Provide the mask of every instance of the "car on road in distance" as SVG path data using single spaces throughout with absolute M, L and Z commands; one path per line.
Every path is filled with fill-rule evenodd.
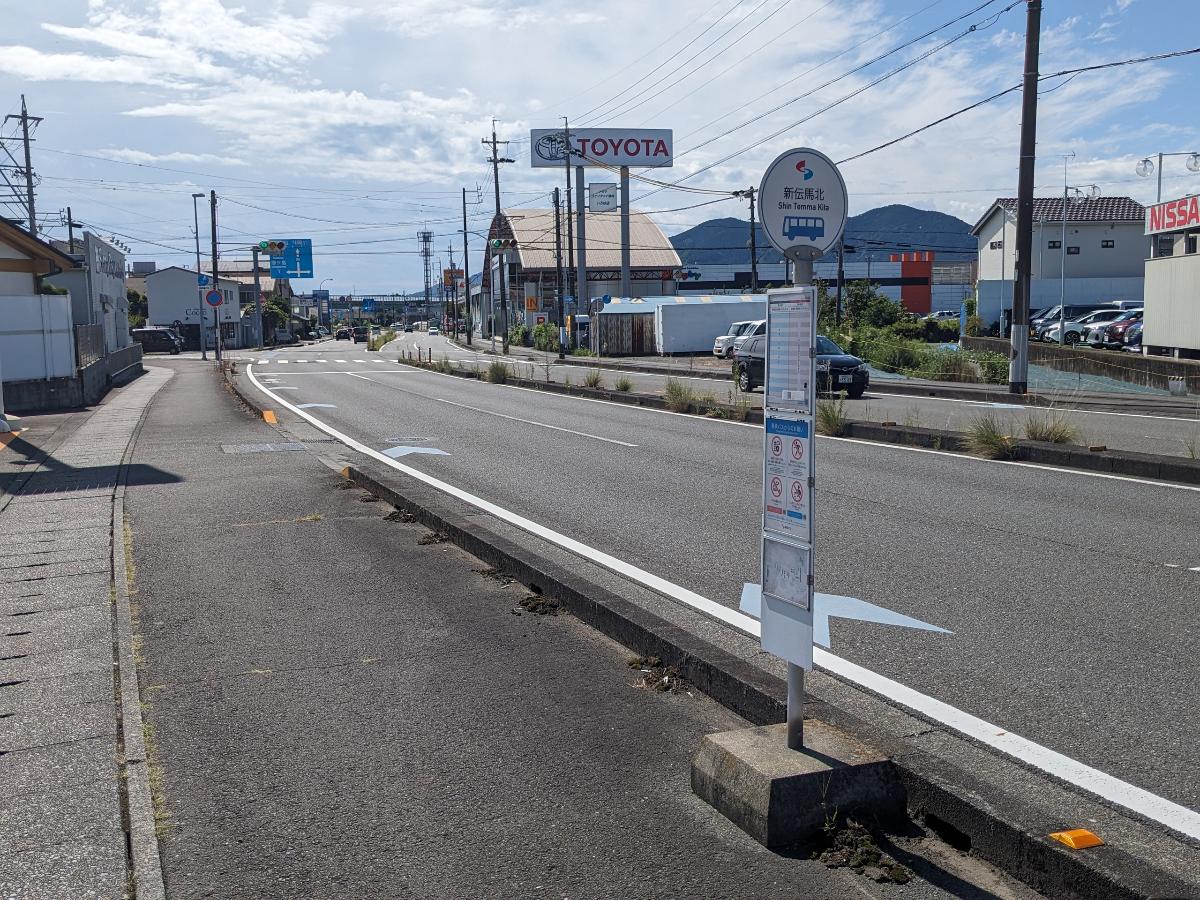
M 438 335 L 440 332 L 439 326 L 432 324 L 428 326 L 428 333 L 431 335 Z
M 823 393 L 839 393 L 844 391 L 850 399 L 858 399 L 862 397 L 869 385 L 869 368 L 862 359 L 846 353 L 834 342 L 823 335 L 818 335 L 816 341 L 817 391 Z M 735 355 L 738 387 L 740 391 L 749 392 L 762 385 L 765 377 L 766 334 L 750 336 Z
M 1068 320 L 1065 324 L 1065 344 L 1072 345 L 1080 342 L 1089 327 L 1097 324 L 1111 322 L 1121 315 L 1122 311 L 1114 307 L 1110 309 L 1100 309 L 1072 320 Z M 1042 327 L 1039 333 L 1038 341 L 1059 343 L 1059 328 L 1060 324 L 1057 320 L 1053 320 Z
M 367 326 L 354 326 L 351 330 L 351 338 L 353 343 L 366 342 L 369 340 L 369 331 Z
M 403 333 L 413 333 L 414 329 L 411 324 L 403 326 Z
M 720 358 L 729 358 L 733 356 L 733 341 L 752 325 L 754 324 L 754 320 L 745 320 L 731 323 L 727 332 L 716 337 L 713 348 L 713 354 Z
M 340 328 L 335 331 L 334 338 L 336 340 L 351 340 L 351 330 L 348 328 Z
M 183 348 L 183 341 L 176 332 L 169 328 L 152 326 L 132 329 L 131 334 L 132 339 L 141 345 L 143 352 L 164 352 L 175 355 L 181 352 Z
M 743 330 L 741 334 L 734 338 L 732 345 L 732 351 L 731 355 L 735 355 L 751 337 L 763 335 L 766 333 L 766 319 L 752 321 L 749 326 Z

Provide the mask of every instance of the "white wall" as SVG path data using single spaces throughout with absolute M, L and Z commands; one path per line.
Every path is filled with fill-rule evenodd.
M 1080 253 L 1066 255 L 1066 276 L 1068 280 L 1074 278 L 1122 278 L 1142 276 L 1144 261 L 1148 254 L 1149 241 L 1143 234 L 1143 223 L 1071 223 L 1068 215 L 1066 248 L 1078 247 Z M 979 281 L 1012 280 L 1015 276 L 1016 225 L 1008 221 L 1001 227 L 1002 213 L 998 209 L 982 225 L 978 234 Z M 1051 249 L 1050 242 L 1062 242 L 1062 221 L 1039 222 L 1034 220 L 1032 274 L 1035 279 L 1059 278 L 1062 271 L 1063 249 Z M 1105 240 L 1113 240 L 1113 248 L 1102 247 Z M 1001 247 L 992 250 L 991 243 L 1004 241 Z
M 32 274 L 19 272 L 0 272 L 0 296 L 9 295 L 33 295 L 36 290 L 35 278 Z M 24 260 L 28 258 L 22 253 L 4 243 L 0 242 L 0 259 L 11 259 Z
M 1200 253 L 1184 256 L 1161 257 L 1146 261 L 1146 308 L 1143 331 L 1143 345 L 1200 350 Z
M 0 358 L 3 362 L 3 370 L 0 374 L 4 381 L 15 381 L 73 376 L 75 371 L 74 340 L 70 298 L 64 295 L 30 295 L 0 297 Z

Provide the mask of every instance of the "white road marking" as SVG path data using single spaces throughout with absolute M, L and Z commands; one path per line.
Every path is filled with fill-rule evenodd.
M 272 361 L 274 362 L 281 365 L 286 364 L 290 361 L 283 359 L 276 359 Z
M 333 362 L 341 364 L 345 364 L 347 361 L 344 359 L 337 359 Z
M 568 433 L 622 446 L 636 449 L 638 445 L 589 433 L 551 425 L 544 423 L 508 415 L 459 403 L 441 398 L 434 398 L 439 402 L 489 415 L 520 422 L 562 432 Z
M 1009 407 L 1019 409 L 1047 411 L 1053 407 L 1026 406 L 1017 404 L 996 404 L 986 401 L 916 395 L 891 394 L 883 393 L 882 399 L 907 399 L 916 401 L 932 400 L 942 402 L 962 403 L 969 405 Z M 1124 413 L 1120 412 L 1061 407 L 1059 411 L 1072 414 L 1100 415 L 1195 423 L 1200 424 L 1200 416 L 1193 418 L 1146 414 Z M 1155 399 L 1152 395 L 1146 399 Z
M 1200 813 L 1123 781 L 910 688 L 816 647 L 813 660 L 822 668 L 1062 780 L 1195 839 L 1200 839 Z M 508 510 L 410 466 L 400 463 L 344 434 L 278 396 L 259 382 L 250 364 L 245 371 L 254 385 L 264 394 L 354 450 L 513 525 L 756 637 L 760 636 L 759 623 L 748 616 Z
M 1164 564 L 1166 567 L 1171 568 L 1180 568 L 1182 567 L 1178 564 Z
M 1189 568 L 1189 571 L 1198 572 L 1200 572 L 1200 566 L 1196 566 L 1198 567 L 1193 567 Z

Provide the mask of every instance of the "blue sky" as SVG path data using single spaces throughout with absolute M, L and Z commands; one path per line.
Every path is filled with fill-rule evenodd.
M 885 142 L 1020 81 L 1025 4 L 982 0 L 614 0 L 602 5 L 470 0 L 271 0 L 57 0 L 52 5 L 0 0 L 0 108 L 11 113 L 25 92 L 33 114 L 44 116 L 35 150 L 40 224 L 51 235 L 64 236 L 58 211 L 70 205 L 76 218 L 133 246 L 132 258 L 185 264 L 191 251 L 191 192 L 215 188 L 220 196 L 223 254 L 258 238 L 312 236 L 317 248 L 317 278 L 336 293 L 404 290 L 420 286 L 416 231 L 433 230 L 437 252 L 461 254 L 461 187 L 469 187 L 471 228 L 484 228 L 491 209 L 491 177 L 481 142 L 494 116 L 516 163 L 503 167 L 504 205 L 545 206 L 556 174 L 528 167 L 528 130 L 561 122 L 674 128 L 677 166 L 650 174 L 692 188 L 724 191 L 755 185 L 768 161 L 790 146 L 809 145 L 841 159 Z M 1136 160 L 1159 151 L 1200 151 L 1196 103 L 1200 55 L 1044 82 L 1039 121 L 1038 193 L 1052 193 L 1063 181 L 1063 155 L 1072 151 L 1071 183 L 1099 183 L 1104 194 L 1154 200 L 1154 180 L 1134 176 Z M 853 213 L 891 202 L 938 209 L 973 222 L 995 195 L 1015 193 L 1020 96 L 1016 93 L 844 167 Z M 1045 0 L 1041 71 L 1048 72 L 1200 46 L 1200 23 L 1193 0 Z M 634 196 L 671 233 L 713 216 L 745 214 L 745 204 L 706 193 L 636 184 Z M 1167 197 L 1200 190 L 1180 158 L 1168 161 L 1163 188 Z M 876 85 L 870 82 L 906 61 L 914 65 Z M 973 24 L 977 30 L 941 47 Z

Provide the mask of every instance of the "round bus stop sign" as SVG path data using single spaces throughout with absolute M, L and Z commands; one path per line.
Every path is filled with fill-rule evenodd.
M 222 294 L 216 289 L 208 291 L 205 295 L 205 302 L 212 307 L 218 307 L 222 305 L 223 301 Z
M 792 260 L 813 261 L 837 245 L 846 225 L 848 203 L 846 186 L 836 165 L 825 155 L 809 148 L 797 148 L 783 153 L 767 169 L 760 184 L 758 199 L 760 220 L 769 240 L 779 251 Z

